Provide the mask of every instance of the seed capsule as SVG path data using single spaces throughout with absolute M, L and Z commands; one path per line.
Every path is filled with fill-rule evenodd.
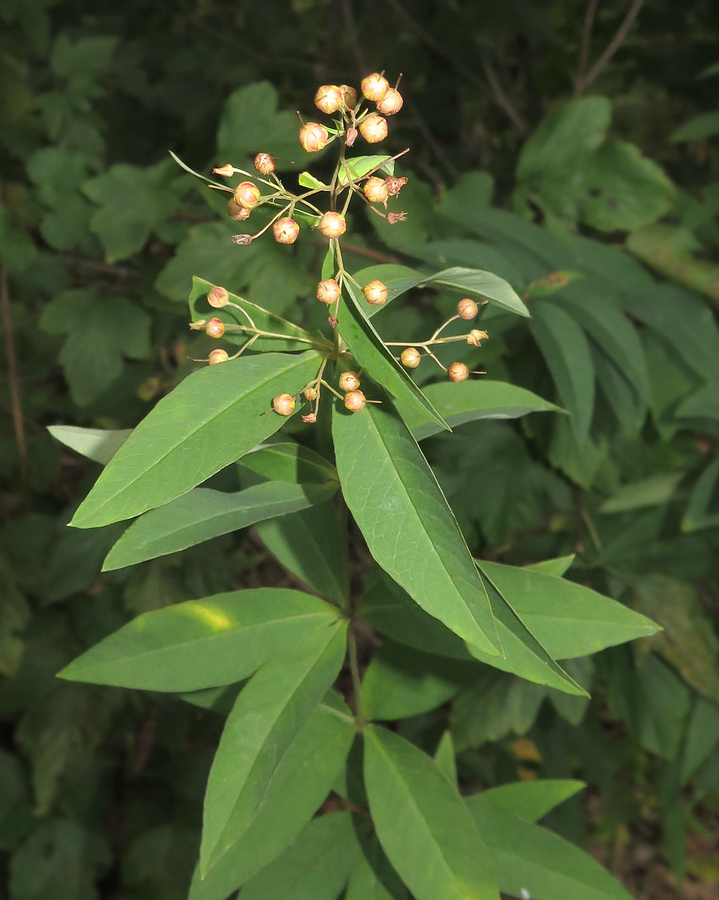
M 327 211 L 321 218 L 318 224 L 318 228 L 323 235 L 331 239 L 336 239 L 346 232 L 346 220 L 339 212 L 333 211 Z
M 399 112 L 403 105 L 403 99 L 399 91 L 390 87 L 382 98 L 377 103 L 377 108 L 379 112 L 386 116 L 393 115 Z
M 344 106 L 348 109 L 354 109 L 357 101 L 357 92 L 355 88 L 345 84 L 339 85 L 338 87 L 342 94 Z
M 225 323 L 220 319 L 215 317 L 211 319 L 206 323 L 205 330 L 206 334 L 211 337 L 217 339 L 222 337 L 225 332 Z
M 234 167 L 228 163 L 223 166 L 214 168 L 212 173 L 225 177 L 229 177 L 234 174 Z
M 381 74 L 375 72 L 365 77 L 361 83 L 361 90 L 365 98 L 371 101 L 376 102 L 381 101 L 389 89 L 389 84 L 386 78 Z
M 468 298 L 464 298 L 458 302 L 457 308 L 457 312 L 460 317 L 466 320 L 471 320 L 477 316 L 479 308 L 476 302 Z
M 249 181 L 243 181 L 235 187 L 233 197 L 234 202 L 238 205 L 248 209 L 252 209 L 258 205 L 261 195 L 259 188 L 253 183 Z
M 488 339 L 488 332 L 477 329 L 472 329 L 467 336 L 467 343 L 476 347 L 481 347 L 481 341 Z
M 448 367 L 448 376 L 451 381 L 455 383 L 461 383 L 468 379 L 469 373 L 468 367 L 463 363 L 455 361 Z
M 295 406 L 295 398 L 288 393 L 283 393 L 274 397 L 272 404 L 273 410 L 280 415 L 285 416 L 289 416 L 294 412 Z
M 380 115 L 373 113 L 365 118 L 359 125 L 359 131 L 363 138 L 369 143 L 379 143 L 387 137 L 388 129 L 387 121 Z
M 316 413 L 312 412 L 302 416 L 302 420 L 304 423 L 308 423 L 312 424 L 316 423 L 317 419 Z
M 297 240 L 300 229 L 299 224 L 291 218 L 285 217 L 276 221 L 273 226 L 273 232 L 275 240 L 279 243 L 284 244 L 292 244 Z
M 390 196 L 397 196 L 403 186 L 407 184 L 408 179 L 406 177 L 388 176 L 385 180 L 388 190 Z
M 230 199 L 227 204 L 227 211 L 230 218 L 236 221 L 245 221 L 250 215 L 251 209 L 239 205 L 232 199 Z
M 318 393 L 317 389 L 313 386 L 309 386 L 304 389 L 303 394 L 308 401 L 312 402 L 317 399 Z
M 300 129 L 299 136 L 300 143 L 303 149 L 308 152 L 316 152 L 322 150 L 326 145 L 329 139 L 328 131 L 320 123 L 312 122 L 308 122 Z
M 218 364 L 228 360 L 229 356 L 226 350 L 220 348 L 216 348 L 210 352 L 208 359 L 209 364 L 212 365 Z
M 354 390 L 347 393 L 344 398 L 344 404 L 346 408 L 352 412 L 359 412 L 366 406 L 366 398 L 362 391 L 358 390 Z
M 356 372 L 350 371 L 341 373 L 339 377 L 339 388 L 346 393 L 356 391 L 360 386 L 360 380 Z
M 419 366 L 421 359 L 421 355 L 417 349 L 413 347 L 408 347 L 401 353 L 400 360 L 405 367 L 413 369 Z
M 385 284 L 379 280 L 373 280 L 365 285 L 363 291 L 366 301 L 372 305 L 382 305 L 386 302 L 388 295 L 388 290 Z
M 339 299 L 341 292 L 340 286 L 335 279 L 325 279 L 318 284 L 317 291 L 317 297 L 319 301 L 325 304 L 330 305 L 334 303 Z
M 227 305 L 229 301 L 228 291 L 223 287 L 219 286 L 215 286 L 208 292 L 207 297 L 208 303 L 215 308 L 221 308 Z
M 377 177 L 370 177 L 363 186 L 363 192 L 368 201 L 375 203 L 385 203 L 389 195 L 389 191 L 384 179 Z
M 317 91 L 314 102 L 317 108 L 322 112 L 330 115 L 338 111 L 343 104 L 344 100 L 344 96 L 340 87 L 336 85 L 323 85 Z
M 257 154 L 254 161 L 254 165 L 259 174 L 268 175 L 275 171 L 276 167 L 276 163 L 274 157 L 268 153 L 262 152 Z

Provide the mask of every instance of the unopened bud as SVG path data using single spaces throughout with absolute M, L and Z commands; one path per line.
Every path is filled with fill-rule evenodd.
M 302 420 L 304 423 L 308 423 L 312 424 L 316 423 L 317 419 L 316 413 L 312 412 L 302 416 Z
M 352 412 L 359 412 L 366 406 L 366 398 L 362 391 L 358 390 L 354 390 L 347 393 L 344 398 L 344 404 L 346 408 Z
M 236 221 L 244 221 L 251 215 L 251 209 L 238 205 L 232 198 L 228 202 L 227 207 L 228 214 L 230 218 Z
M 477 329 L 472 329 L 467 336 L 467 343 L 476 347 L 481 347 L 481 341 L 488 339 L 488 332 Z
M 291 218 L 285 217 L 276 221 L 273 226 L 273 232 L 275 240 L 279 243 L 284 244 L 292 244 L 297 240 L 300 229 L 299 224 Z
M 209 364 L 212 365 L 218 364 L 228 360 L 229 356 L 226 350 L 220 348 L 216 348 L 210 352 L 208 359 Z
M 396 196 L 403 186 L 407 184 L 408 179 L 404 177 L 389 176 L 385 180 L 388 190 L 389 196 Z
M 346 130 L 345 137 L 345 142 L 347 147 L 350 148 L 353 146 L 356 140 L 359 133 L 357 127 L 351 126 Z
M 225 306 L 229 303 L 229 296 L 227 291 L 224 287 L 218 286 L 214 286 L 207 294 L 208 304 L 215 308 L 221 308 Z
M 226 177 L 231 177 L 234 173 L 234 167 L 228 163 L 223 166 L 214 168 L 212 173 Z
M 333 329 L 337 327 L 338 323 L 338 319 L 336 316 L 332 315 L 330 317 L 329 315 L 327 322 L 328 322 L 328 326 Z
M 323 85 L 318 90 L 314 98 L 315 106 L 322 112 L 330 115 L 338 111 L 343 104 L 344 100 L 344 96 L 340 87 L 336 85 Z
M 264 175 L 268 175 L 275 171 L 276 167 L 276 163 L 274 158 L 270 153 L 261 152 L 256 155 L 254 162 L 254 166 L 259 173 Z
M 253 235 L 249 234 L 235 234 L 237 235 L 232 235 L 232 239 L 236 244 L 241 245 L 249 245 L 253 240 Z
M 295 398 L 288 393 L 283 393 L 274 397 L 272 404 L 273 410 L 280 415 L 285 416 L 289 416 L 294 412 L 295 406 Z
M 386 203 L 389 193 L 387 186 L 384 179 L 377 177 L 370 177 L 363 186 L 363 192 L 368 201 L 375 203 Z
M 308 152 L 316 152 L 322 150 L 326 145 L 329 139 L 328 131 L 320 123 L 312 122 L 308 122 L 300 128 L 299 137 L 300 143 L 303 149 Z
M 313 386 L 309 386 L 304 389 L 303 394 L 306 400 L 312 402 L 317 399 L 318 393 L 317 389 Z
M 261 193 L 259 189 L 253 182 L 247 181 L 243 181 L 234 188 L 233 199 L 235 203 L 248 209 L 256 207 L 260 201 Z
M 359 125 L 359 130 L 363 138 L 369 143 L 379 143 L 387 137 L 388 127 L 386 119 L 377 114 L 373 113 L 365 118 Z
M 205 333 L 209 336 L 217 339 L 222 337 L 225 332 L 225 323 L 220 319 L 215 317 L 209 320 L 206 324 L 205 329 Z
M 448 376 L 451 381 L 455 383 L 461 383 L 468 379 L 469 373 L 468 367 L 463 363 L 455 361 L 448 367 Z
M 333 239 L 337 239 L 346 232 L 346 220 L 339 212 L 333 211 L 328 211 L 319 219 L 318 227 L 321 233 L 326 237 Z
M 392 225 L 397 223 L 406 221 L 407 217 L 407 213 L 403 211 L 401 212 L 391 212 L 387 214 L 386 219 L 388 224 Z
M 421 359 L 421 355 L 417 349 L 413 347 L 408 347 L 401 353 L 400 360 L 405 367 L 413 369 L 419 366 Z
M 403 105 L 403 99 L 399 91 L 394 88 L 389 87 L 385 94 L 377 103 L 377 108 L 379 112 L 386 116 L 393 115 L 399 112 Z
M 204 330 L 208 320 L 202 319 L 191 322 L 189 326 L 191 330 Z
M 385 284 L 379 280 L 373 280 L 365 285 L 363 291 L 366 301 L 372 305 L 382 305 L 386 302 L 388 295 L 388 290 Z
M 385 95 L 389 89 L 389 84 L 386 78 L 381 73 L 372 73 L 364 78 L 361 83 L 361 89 L 365 98 L 371 101 L 376 102 L 380 101 Z
M 317 291 L 317 299 L 324 304 L 330 305 L 334 303 L 339 299 L 341 292 L 340 286 L 335 279 L 325 279 L 318 284 Z
M 457 307 L 457 314 L 462 318 L 466 320 L 471 320 L 477 316 L 479 308 L 476 302 L 469 298 L 464 298 L 459 301 Z
M 346 84 L 338 85 L 342 94 L 344 106 L 348 109 L 352 109 L 355 107 L 357 99 L 357 92 L 355 88 Z
M 356 391 L 360 386 L 360 380 L 358 374 L 352 371 L 348 371 L 340 374 L 339 379 L 339 388 L 346 393 L 349 392 Z

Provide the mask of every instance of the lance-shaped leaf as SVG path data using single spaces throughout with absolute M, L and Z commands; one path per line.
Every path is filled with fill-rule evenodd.
M 266 353 L 205 367 L 188 377 L 169 395 L 159 402 L 116 453 L 75 515 L 71 524 L 77 527 L 95 527 L 130 518 L 168 502 L 185 493 L 225 466 L 233 462 L 279 429 L 285 419 L 271 411 L 272 398 L 279 393 L 299 393 L 317 371 L 320 357 L 312 351 L 297 355 Z
M 344 283 L 351 300 L 346 301 L 344 293 L 340 299 L 338 316 L 340 333 L 355 358 L 371 377 L 394 396 L 421 414 L 427 415 L 443 429 L 451 430 L 407 373 L 399 364 L 382 340 L 362 308 L 354 287 L 349 282 Z
M 195 601 L 188 601 L 142 614 L 76 659 L 59 673 L 59 677 L 70 680 L 151 690 L 180 692 L 233 683 L 248 677 L 269 660 L 291 653 L 298 645 L 332 632 L 339 615 L 334 608 L 312 596 L 288 589 L 264 588 L 223 594 Z
M 585 787 L 584 782 L 573 780 L 562 780 L 545 779 L 529 782 L 515 782 L 488 789 L 468 799 L 471 807 L 478 815 L 487 804 L 498 806 L 526 822 L 535 823 L 541 819 L 550 811 Z
M 690 532 L 719 525 L 719 505 L 716 500 L 719 496 L 719 458 L 717 458 L 705 469 L 693 488 L 682 523 L 682 531 Z
M 631 609 L 584 586 L 527 567 L 519 568 L 482 560 L 478 564 L 481 570 L 505 598 L 528 629 L 555 659 L 566 659 L 589 655 L 607 647 L 654 634 L 661 629 L 653 621 Z
M 630 900 L 630 895 L 601 865 L 575 845 L 541 827 L 527 822 L 496 804 L 483 802 L 481 794 L 466 799 L 465 803 L 495 863 L 500 889 L 513 897 L 521 897 L 525 891 L 533 900 Z
M 372 818 L 381 844 L 390 861 L 417 900 L 499 900 L 492 860 L 468 811 L 458 793 L 428 756 L 403 738 L 382 728 L 370 726 L 365 730 L 365 780 Z
M 105 466 L 132 432 L 132 429 L 126 429 L 112 430 L 85 428 L 77 426 L 48 426 L 48 430 L 55 439 L 84 456 Z
M 211 317 L 219 318 L 226 324 L 249 326 L 253 323 L 259 330 L 285 336 L 281 339 L 261 337 L 252 344 L 253 350 L 264 351 L 274 350 L 283 351 L 305 350 L 312 342 L 317 343 L 320 339 L 291 322 L 235 294 L 228 292 L 229 301 L 241 307 L 244 313 L 232 306 L 214 308 L 207 301 L 207 294 L 215 285 L 194 275 L 189 301 L 190 311 L 193 320 L 199 320 Z M 252 335 L 251 333 L 226 331 L 222 339 L 234 344 L 244 345 Z
M 336 622 L 325 626 L 315 639 L 295 651 L 277 652 L 273 660 L 261 668 L 240 694 L 227 720 L 211 770 L 205 797 L 200 855 L 200 868 L 202 876 L 227 853 L 251 825 L 274 773 L 300 729 L 335 680 L 344 659 L 346 646 L 346 622 Z
M 410 900 L 409 892 L 399 877 L 384 853 L 375 835 L 366 837 L 360 833 L 360 853 L 350 876 L 344 900 Z
M 510 419 L 517 418 L 532 412 L 547 411 L 562 411 L 559 407 L 523 388 L 507 383 L 488 380 L 477 380 L 456 384 L 446 381 L 431 384 L 423 388 L 423 392 L 447 423 L 453 428 L 471 421 L 482 419 Z M 441 431 L 436 422 L 425 413 L 398 402 L 397 408 L 416 439 L 420 441 Z
M 242 466 L 268 479 L 296 484 L 320 484 L 328 482 L 338 482 L 336 468 L 321 455 L 295 442 L 289 441 L 273 441 L 259 446 L 242 458 Z
M 197 488 L 163 506 L 146 512 L 131 525 L 113 547 L 103 563 L 103 571 L 113 570 L 179 551 L 216 537 L 248 526 L 257 522 L 301 510 L 327 499 L 336 491 L 336 485 L 300 485 L 273 481 L 258 485 L 236 493 L 226 493 L 204 488 Z
M 463 536 L 431 469 L 411 433 L 391 407 L 386 396 L 381 405 L 368 404 L 360 413 L 351 414 L 335 405 L 333 416 L 333 432 L 338 471 L 344 497 L 376 560 L 427 612 L 444 622 L 452 631 L 489 654 L 495 654 L 501 646 L 487 598 Z
M 376 170 L 379 174 L 394 175 L 394 160 L 390 157 L 386 155 L 369 155 L 351 158 L 344 161 L 343 165 L 338 174 L 338 184 L 341 186 L 348 184 L 350 180 L 355 180 L 363 177 Z
M 328 794 L 345 761 L 356 732 L 350 712 L 341 700 L 330 692 L 310 716 L 289 747 L 269 781 L 261 802 L 251 823 L 243 835 L 202 879 L 197 867 L 190 889 L 188 900 L 223 900 L 273 860 L 291 844 Z

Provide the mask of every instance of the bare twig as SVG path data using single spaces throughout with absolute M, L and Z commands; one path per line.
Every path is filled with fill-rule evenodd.
M 614 37 L 587 74 L 575 86 L 575 96 L 580 96 L 598 76 L 625 40 L 645 0 L 633 0 L 632 4 Z
M 592 31 L 597 8 L 598 4 L 598 0 L 589 0 L 586 11 L 583 28 L 576 76 L 574 88 L 574 96 L 578 96 L 581 91 L 581 84 L 588 65 Z
M 356 59 L 359 73 L 362 74 L 368 71 L 358 34 L 352 6 L 352 0 L 340 0 L 346 33 Z
M 21 482 L 26 485 L 28 475 L 27 462 L 27 450 L 17 368 L 17 361 L 13 333 L 7 272 L 3 268 L 0 272 L 0 295 L 5 335 L 11 408 L 18 453 Z
M 503 110 L 510 119 L 521 134 L 525 134 L 528 130 L 526 124 L 520 115 L 515 109 L 505 94 L 497 77 L 490 64 L 485 60 L 483 63 L 484 70 L 496 104 Z

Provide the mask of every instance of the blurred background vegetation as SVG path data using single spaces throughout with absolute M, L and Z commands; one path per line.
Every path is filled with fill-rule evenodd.
M 55 682 L 54 673 L 89 645 L 141 611 L 239 586 L 295 584 L 291 552 L 272 560 L 285 538 L 268 525 L 101 577 L 99 568 L 118 528 L 70 532 L 64 527 L 99 468 L 52 440 L 46 425 L 130 428 L 210 350 L 210 339 L 189 332 L 186 301 L 194 273 L 317 329 L 323 321 L 313 297 L 323 246 L 310 236 L 288 249 L 267 241 L 236 248 L 222 202 L 169 160 L 170 149 L 200 172 L 264 149 L 298 162 L 295 109 L 313 117 L 312 96 L 321 83 L 355 83 L 375 68 L 401 80 L 406 107 L 391 123 L 388 151 L 412 150 L 402 161 L 404 225 L 354 216 L 349 241 L 354 269 L 388 263 L 463 265 L 489 269 L 509 280 L 531 306 L 531 322 L 488 313 L 482 364 L 492 378 L 523 384 L 571 413 L 475 423 L 429 445 L 434 468 L 476 554 L 516 564 L 576 553 L 570 575 L 650 614 L 666 630 L 653 640 L 574 661 L 572 674 L 593 691 L 591 703 L 558 695 L 508 676 L 487 675 L 434 713 L 399 722 L 402 733 L 431 750 L 448 723 L 458 749 L 461 783 L 471 789 L 521 778 L 579 776 L 591 788 L 551 817 L 552 828 L 594 852 L 639 898 L 715 898 L 719 883 L 719 359 L 719 19 L 715 0 L 486 0 L 273 0 L 186 0 L 170 4 L 92 0 L 4 0 L 0 10 L 0 288 L 3 339 L 0 406 L 0 896 L 4 900 L 179 900 L 185 896 L 198 842 L 202 792 L 220 725 L 217 715 L 166 697 Z M 441 292 L 416 289 L 409 301 L 381 313 L 383 335 L 425 333 L 457 301 Z M 368 557 L 357 537 L 353 578 L 360 596 Z

